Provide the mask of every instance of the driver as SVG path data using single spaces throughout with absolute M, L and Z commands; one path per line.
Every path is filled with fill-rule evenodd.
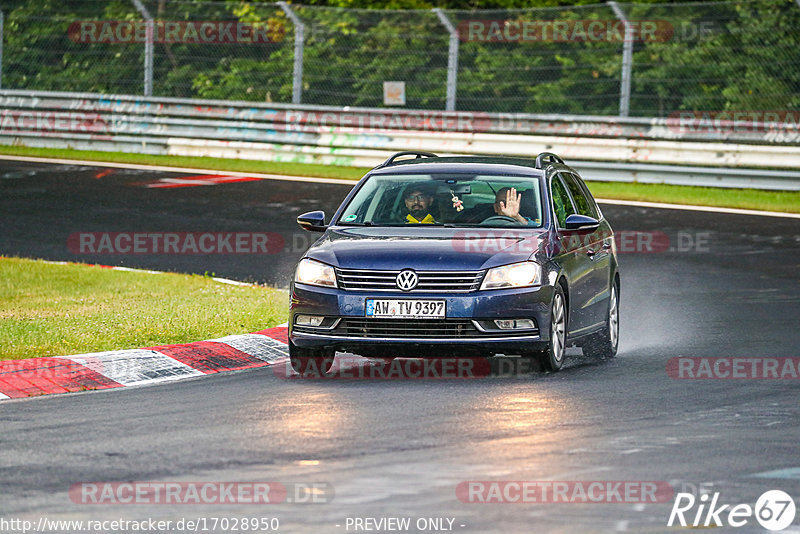
M 430 188 L 423 185 L 414 185 L 407 189 L 404 196 L 405 206 L 409 212 L 406 216 L 406 222 L 410 224 L 432 224 L 436 222 L 434 218 L 430 213 L 434 198 L 430 191 Z
M 519 224 L 524 225 L 537 226 L 538 222 L 531 219 L 520 214 L 520 205 L 522 195 L 517 193 L 517 190 L 513 187 L 504 187 L 497 191 L 494 206 L 495 213 L 499 216 L 505 216 L 516 220 Z

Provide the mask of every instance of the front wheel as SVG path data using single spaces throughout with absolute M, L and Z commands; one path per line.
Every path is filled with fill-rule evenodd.
M 567 313 L 566 301 L 564 295 L 563 290 L 560 285 L 556 285 L 551 310 L 550 333 L 550 339 L 548 348 L 541 353 L 540 358 L 542 365 L 546 371 L 557 371 L 563 366 L 566 343 Z
M 294 371 L 302 377 L 320 377 L 329 373 L 333 365 L 335 355 L 335 351 L 327 349 L 310 349 L 297 347 L 289 340 L 289 355 L 291 364 Z
M 618 284 L 616 281 L 611 288 L 608 313 L 606 324 L 603 330 L 597 333 L 591 335 L 589 339 L 585 342 L 582 348 L 583 354 L 590 357 L 603 358 L 611 358 L 615 356 L 618 348 L 619 332 L 619 311 Z

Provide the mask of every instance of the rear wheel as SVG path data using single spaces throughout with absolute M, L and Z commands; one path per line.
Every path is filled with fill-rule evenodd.
M 608 315 L 604 329 L 596 334 L 592 334 L 582 347 L 583 354 L 590 357 L 603 358 L 610 358 L 615 356 L 618 348 L 619 330 L 619 312 L 618 283 L 616 282 L 612 285 L 610 293 Z
M 556 284 L 551 310 L 550 333 L 549 347 L 540 354 L 540 359 L 543 366 L 546 371 L 557 371 L 563 366 L 566 343 L 567 316 L 568 312 L 562 287 Z
M 289 340 L 289 352 L 291 365 L 295 372 L 301 376 L 306 377 L 319 377 L 328 374 L 332 368 L 335 355 L 335 351 L 331 349 L 317 349 L 301 348 L 296 346 Z

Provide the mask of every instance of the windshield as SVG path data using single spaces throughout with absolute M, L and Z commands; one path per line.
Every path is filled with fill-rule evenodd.
M 543 226 L 540 180 L 536 177 L 480 175 L 417 175 L 383 175 L 370 177 L 344 209 L 337 223 L 341 225 L 403 226 L 408 225 L 487 226 L 514 226 L 536 228 Z

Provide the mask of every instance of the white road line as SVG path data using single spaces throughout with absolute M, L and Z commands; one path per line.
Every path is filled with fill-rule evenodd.
M 787 468 L 763 472 L 747 475 L 750 478 L 764 478 L 787 479 L 800 479 L 800 467 L 789 467 Z
M 597 198 L 597 202 L 604 204 L 608 204 L 634 206 L 661 209 L 668 209 L 717 213 L 723 213 L 745 215 L 763 216 L 800 219 L 800 214 L 732 208 L 687 205 L 625 200 L 605 199 Z
M 214 281 L 225 284 L 239 286 L 250 286 L 255 285 L 250 283 L 238 281 L 230 279 L 217 277 L 211 277 Z
M 204 373 L 166 355 L 152 350 L 135 349 L 129 350 L 112 351 L 61 357 L 80 364 L 125 386 L 130 386 L 176 380 L 196 376 L 205 376 Z
M 230 171 L 219 169 L 203 169 L 166 166 L 107 162 L 36 157 L 0 155 L 0 160 L 62 164 L 131 169 L 140 170 L 151 170 L 202 175 L 207 174 L 246 177 L 253 177 L 265 179 L 317 183 L 343 184 L 352 186 L 356 184 L 358 180 L 283 175 L 235 171 Z
M 103 268 L 107 268 L 114 270 L 129 272 L 135 272 L 151 274 L 185 274 L 183 273 L 175 273 L 166 271 L 162 271 L 116 266 L 112 266 L 102 265 Z M 219 283 L 238 286 L 250 286 L 257 287 L 258 284 L 243 282 L 225 278 L 216 277 L 212 277 L 213 280 Z M 67 265 L 71 264 L 91 266 L 99 264 L 87 264 L 76 262 L 57 261 L 39 260 L 46 264 L 63 265 Z
M 166 274 L 166 272 L 162 271 L 150 270 L 133 268 L 118 266 L 110 266 L 111 269 L 115 270 L 131 272 L 139 272 L 151 274 Z

